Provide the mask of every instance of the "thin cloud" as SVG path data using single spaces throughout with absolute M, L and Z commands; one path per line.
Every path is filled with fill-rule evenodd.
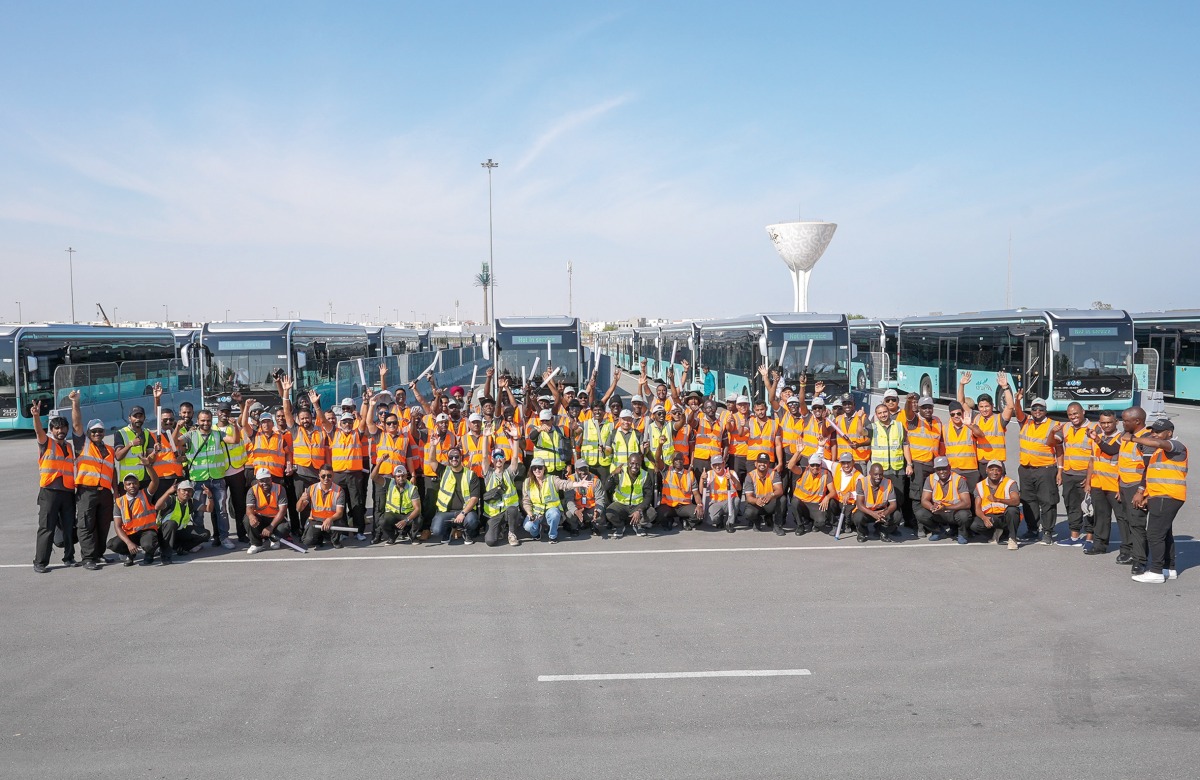
M 610 99 L 584 109 L 565 115 L 539 136 L 514 167 L 514 172 L 520 172 L 528 166 L 549 147 L 563 135 L 600 117 L 618 107 L 630 101 L 631 97 L 627 95 Z

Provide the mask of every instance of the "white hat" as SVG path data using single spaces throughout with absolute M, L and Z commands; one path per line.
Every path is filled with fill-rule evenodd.
M 564 388 L 563 393 L 566 394 L 572 394 L 576 393 L 576 389 L 572 386 L 567 386 L 569 387 Z
M 539 420 L 549 420 L 553 418 L 552 411 L 548 410 L 541 410 L 539 413 Z
M 408 473 L 405 465 L 401 464 L 395 464 L 393 467 L 393 474 L 406 474 Z
M 339 422 L 349 420 L 355 420 L 354 415 L 350 413 L 343 412 L 338 418 Z
M 885 390 L 883 394 L 883 398 L 898 398 L 899 396 L 897 389 L 891 388 Z
M 543 394 L 538 396 L 538 401 L 545 401 L 552 402 L 554 397 L 548 394 Z
M 176 484 L 177 491 L 188 490 L 194 490 L 194 486 L 192 482 L 187 480 L 184 480 Z
M 481 414 L 475 413 L 469 414 L 468 421 L 471 422 L 482 422 L 483 418 Z
M 439 413 L 435 418 L 435 422 L 445 422 L 450 420 L 449 416 L 444 413 Z
M 105 430 L 106 427 L 102 420 L 98 419 L 93 419 L 88 422 L 86 429 L 87 431 L 96 430 L 96 429 Z
M 621 411 L 618 416 L 620 418 L 624 418 L 633 419 L 634 415 L 631 411 L 626 409 Z
M 530 468 L 542 467 L 546 467 L 545 461 L 541 458 L 533 458 L 530 463 Z
M 270 413 L 264 413 L 259 416 L 259 422 L 274 422 L 274 415 Z
M 655 404 L 652 408 L 652 413 L 656 413 L 660 411 L 665 412 L 665 407 L 661 404 Z
M 255 479 L 267 479 L 271 478 L 271 474 L 268 468 L 259 467 L 255 472 Z
M 1035 406 L 1039 406 L 1046 407 L 1047 403 L 1045 399 L 1036 397 L 1030 402 L 1030 408 Z
M 823 407 L 826 405 L 823 397 L 817 396 L 811 402 L 810 406 L 815 407 Z
M 340 403 L 340 406 L 351 406 L 351 407 L 355 406 L 354 401 L 349 398 L 343 398 Z
M 736 403 L 740 404 L 743 403 L 749 404 L 751 401 L 750 397 L 745 395 L 741 395 L 736 398 L 735 404 Z
M 634 395 L 631 399 L 631 403 L 641 403 L 645 404 L 645 399 L 640 395 Z
M 800 398 L 796 395 L 792 395 L 787 398 L 786 403 L 787 405 L 796 404 L 798 405 L 800 402 Z
M 824 457 L 818 453 L 816 453 L 809 457 L 808 462 L 808 466 L 815 465 L 824 465 L 825 461 Z

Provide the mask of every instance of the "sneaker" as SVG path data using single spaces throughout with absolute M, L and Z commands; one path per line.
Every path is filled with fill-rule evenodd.
M 1082 545 L 1084 553 L 1087 554 L 1093 549 L 1094 545 L 1093 541 L 1085 540 Z
M 559 540 L 556 538 L 549 538 L 549 543 L 553 545 L 558 543 Z
M 968 544 L 968 540 L 966 536 L 962 535 L 958 535 L 956 540 L 958 544 L 963 545 Z
M 129 554 L 123 564 L 127 567 L 133 566 L 136 561 L 136 554 Z
M 102 567 L 97 561 L 92 559 L 88 559 L 83 561 L 83 568 L 87 570 L 100 570 Z
M 929 542 L 934 542 L 938 541 L 942 539 L 942 534 L 936 533 L 932 533 L 927 537 Z
M 271 550 L 279 550 L 282 546 L 281 542 L 277 541 L 272 541 L 269 546 Z
M 49 569 L 48 565 L 39 563 L 34 563 L 33 566 L 35 573 L 48 573 Z
M 1164 577 L 1168 580 L 1174 580 L 1178 578 L 1178 574 L 1176 569 L 1170 569 L 1164 568 L 1163 573 Z
M 999 528 L 995 528 L 992 535 L 992 542 L 995 544 L 1000 544 L 1003 533 L 1003 529 Z
M 1043 545 L 1047 545 L 1047 546 L 1055 544 L 1052 532 L 1042 532 L 1040 543 Z
M 187 551 L 190 555 L 198 552 L 202 549 L 203 545 L 201 544 L 197 544 Z
M 472 545 L 476 543 L 474 538 L 466 534 L 463 535 L 464 544 L 468 545 Z
M 1162 572 L 1158 573 L 1147 571 L 1146 572 L 1132 576 L 1132 580 L 1141 583 L 1156 583 L 1160 584 L 1165 582 L 1167 578 Z
M 393 538 L 389 538 L 384 541 L 385 546 L 392 546 L 396 544 L 397 544 L 397 540 Z
M 236 548 L 236 544 L 232 541 L 226 537 L 219 545 L 228 550 L 232 550 Z
M 519 546 L 520 542 L 515 533 L 510 532 L 508 535 L 508 544 L 511 546 Z
M 1071 547 L 1084 546 L 1084 540 L 1079 537 L 1067 537 L 1059 540 L 1056 544 L 1060 546 Z
M 359 542 L 364 541 L 368 538 L 362 533 L 357 533 L 356 538 Z
M 1016 538 L 1010 537 L 1007 544 L 1007 549 L 1011 551 L 1012 550 L 1019 550 L 1019 544 Z
M 267 548 L 264 546 L 256 545 L 252 545 L 247 549 L 247 553 L 251 555 L 257 554 L 262 552 Z

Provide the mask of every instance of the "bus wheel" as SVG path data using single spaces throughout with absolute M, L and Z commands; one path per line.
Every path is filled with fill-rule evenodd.
M 932 389 L 932 381 L 928 374 L 923 374 L 919 384 L 920 394 L 923 397 L 932 397 L 933 394 Z
M 856 387 L 860 390 L 866 390 L 868 387 L 867 377 L 865 371 L 859 369 L 856 379 Z

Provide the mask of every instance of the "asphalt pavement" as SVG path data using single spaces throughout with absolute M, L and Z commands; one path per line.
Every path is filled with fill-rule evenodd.
M 0 583 L 3 587 L 0 746 L 4 777 L 352 778 L 394 773 L 427 778 L 695 778 L 840 777 L 844 778 L 1193 777 L 1200 752 L 1200 687 L 1194 674 L 1200 566 L 1195 508 L 1187 506 L 1177 522 L 1180 578 L 1163 585 L 1138 585 L 1108 557 L 1087 557 L 1075 548 L 908 541 L 893 545 L 753 532 L 696 531 L 609 541 L 584 539 L 489 549 L 482 544 L 262 553 L 209 551 L 172 567 L 32 570 L 36 493 L 35 444 L 25 439 L 0 441 Z M 539 682 L 539 676 L 800 669 L 809 675 Z M 1171 407 L 1183 441 L 1200 428 L 1200 408 Z

